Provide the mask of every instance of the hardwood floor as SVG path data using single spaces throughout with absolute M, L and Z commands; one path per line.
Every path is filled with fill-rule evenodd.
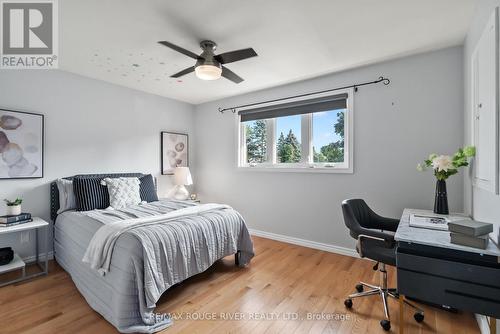
M 360 280 L 378 284 L 378 273 L 372 270 L 372 262 L 265 239 L 254 237 L 256 256 L 247 268 L 235 268 L 233 256 L 218 262 L 206 272 L 190 279 L 166 292 L 158 303 L 157 312 L 168 312 L 179 317 L 165 333 L 384 333 L 378 323 L 383 317 L 382 304 L 377 296 L 355 300 L 351 311 L 345 309 L 343 302 L 346 295 L 354 291 L 355 284 Z M 76 289 L 68 274 L 53 262 L 48 276 L 24 283 L 0 288 L 0 333 L 34 333 L 38 334 L 67 333 L 116 333 L 115 329 L 98 314 L 91 309 Z M 480 333 L 472 313 L 455 314 L 423 306 L 426 313 L 424 323 L 417 324 L 410 309 L 406 311 L 407 333 Z M 391 301 L 392 332 L 397 333 L 399 313 L 396 301 Z M 319 319 L 312 320 L 293 320 L 295 314 L 305 318 L 309 312 Z M 389 270 L 391 286 L 395 286 L 394 269 Z M 230 320 L 231 315 L 242 319 Z M 281 319 L 270 319 L 274 315 Z

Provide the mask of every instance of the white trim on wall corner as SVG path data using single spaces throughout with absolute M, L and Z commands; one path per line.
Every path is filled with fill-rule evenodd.
M 320 250 L 338 254 L 348 256 L 359 258 L 359 256 L 355 250 L 353 249 L 339 246 L 323 243 L 302 239 L 269 232 L 253 229 L 249 229 L 250 234 L 256 236 L 283 242 L 301 246 Z

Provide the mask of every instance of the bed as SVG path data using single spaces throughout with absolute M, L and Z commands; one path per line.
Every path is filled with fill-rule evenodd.
M 126 208 L 123 212 L 140 212 L 149 216 L 121 220 L 117 218 L 118 214 L 103 210 L 96 210 L 81 212 L 72 210 L 57 214 L 59 203 L 58 187 L 54 182 L 51 186 L 51 215 L 54 222 L 54 246 L 55 258 L 59 265 L 69 273 L 77 288 L 92 308 L 123 333 L 137 332 L 153 333 L 164 329 L 174 323 L 167 314 L 158 314 L 154 312 L 156 304 L 162 293 L 172 286 L 209 268 L 216 261 L 234 253 L 236 265 L 243 266 L 249 263 L 254 254 L 253 245 L 244 221 L 240 214 L 229 206 L 210 204 L 200 205 L 190 202 L 163 200 Z M 87 177 L 98 178 L 139 177 L 143 175 L 139 173 L 129 174 L 105 174 L 81 175 L 65 178 L 71 180 L 76 177 Z M 81 260 L 88 257 L 90 253 L 103 255 L 85 263 Z M 106 240 L 109 249 L 105 248 L 99 236 Z M 111 227 L 113 232 L 106 234 L 106 229 Z M 120 233 L 115 232 L 118 225 Z M 106 267 L 106 259 L 110 260 Z

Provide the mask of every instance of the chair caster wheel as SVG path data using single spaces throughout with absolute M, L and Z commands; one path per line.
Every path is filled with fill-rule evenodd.
M 364 288 L 362 284 L 357 284 L 355 288 L 358 293 L 364 292 L 363 291 Z
M 344 302 L 345 307 L 349 309 L 351 309 L 353 305 L 352 299 L 346 299 Z
M 414 314 L 414 318 L 416 322 L 421 323 L 424 319 L 424 314 L 419 312 L 417 312 Z
M 381 320 L 380 323 L 381 327 L 386 331 L 389 331 L 391 327 L 390 321 L 388 320 Z

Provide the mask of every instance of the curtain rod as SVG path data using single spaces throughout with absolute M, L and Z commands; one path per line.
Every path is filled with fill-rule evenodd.
M 225 108 L 218 108 L 218 110 L 221 114 L 227 111 L 231 111 L 235 114 L 237 109 L 256 106 L 262 104 L 282 101 L 294 98 L 304 97 L 338 90 L 350 88 L 354 88 L 357 92 L 358 87 L 368 85 L 380 83 L 382 82 L 385 86 L 390 84 L 390 79 L 382 76 L 380 76 L 377 80 L 373 81 L 360 83 L 331 89 L 308 93 L 292 96 L 270 100 L 248 104 Z

